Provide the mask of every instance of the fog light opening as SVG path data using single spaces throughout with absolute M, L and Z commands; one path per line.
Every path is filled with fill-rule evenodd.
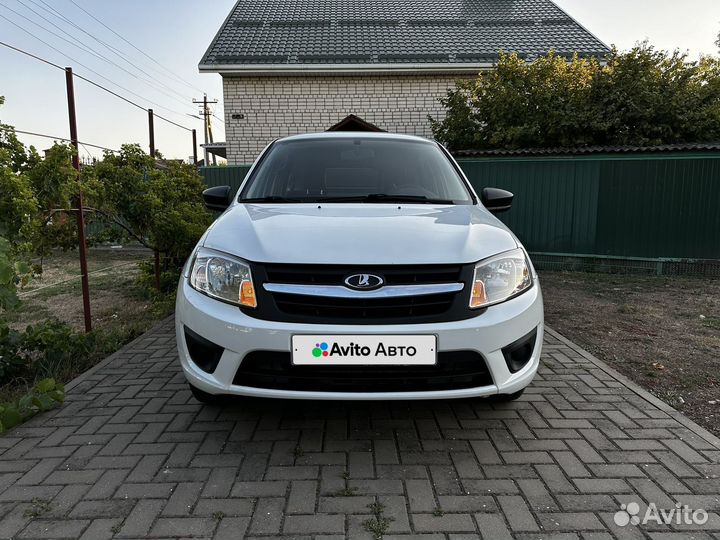
M 521 370 L 530 360 L 534 351 L 537 334 L 537 329 L 534 329 L 533 331 L 514 342 L 503 348 L 502 352 L 509 370 L 512 374 Z
M 210 374 L 214 372 L 224 351 L 223 348 L 200 336 L 186 327 L 184 327 L 184 333 L 186 345 L 190 358 L 195 365 L 205 372 Z

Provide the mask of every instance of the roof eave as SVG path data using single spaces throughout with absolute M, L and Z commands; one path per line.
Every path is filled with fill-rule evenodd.
M 424 74 L 430 73 L 439 74 L 467 74 L 489 69 L 496 65 L 492 62 L 470 64 L 466 63 L 399 63 L 377 64 L 214 64 L 200 63 L 199 70 L 203 73 L 218 73 L 224 75 L 250 76 L 255 75 L 313 75 L 362 74 L 385 74 L 389 73 Z

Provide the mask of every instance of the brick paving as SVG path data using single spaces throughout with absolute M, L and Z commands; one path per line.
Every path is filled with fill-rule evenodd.
M 86 539 L 131 538 L 357 538 L 470 540 L 537 539 L 720 539 L 720 446 L 718 440 L 554 333 L 547 335 L 541 372 L 521 400 L 506 406 L 479 400 L 421 402 L 343 403 L 246 400 L 222 408 L 201 406 L 190 396 L 176 360 L 172 319 L 167 321 L 70 385 L 67 404 L 0 437 L 0 538 L 79 538 Z M 710 520 L 703 526 L 672 525 L 616 526 L 613 517 L 621 505 L 632 502 L 670 510 L 678 503 L 707 510 Z

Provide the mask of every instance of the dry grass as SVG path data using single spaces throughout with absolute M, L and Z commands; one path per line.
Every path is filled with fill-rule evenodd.
M 136 282 L 138 275 L 137 263 L 150 257 L 147 252 L 138 250 L 90 250 L 88 259 L 89 281 L 93 327 L 99 329 L 116 329 L 126 324 L 142 323 L 152 311 L 152 304 Z M 28 325 L 37 323 L 54 316 L 80 330 L 84 329 L 83 304 L 77 252 L 58 252 L 43 262 L 43 274 L 35 278 L 20 294 L 23 303 L 19 308 L 7 314 L 7 318 L 15 329 L 23 329 Z

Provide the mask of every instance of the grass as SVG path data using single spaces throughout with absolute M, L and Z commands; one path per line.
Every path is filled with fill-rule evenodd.
M 365 529 L 372 534 L 374 540 L 382 540 L 389 527 L 392 518 L 384 517 L 385 506 L 381 502 L 376 501 L 368 505 L 373 516 L 365 522 Z
M 358 488 L 356 487 L 352 487 L 346 486 L 338 491 L 337 494 L 338 496 L 347 497 L 352 497 L 357 495 L 357 492 Z
M 149 253 L 138 250 L 121 250 L 91 249 L 88 254 L 89 282 L 94 343 L 91 353 L 74 359 L 71 363 L 56 367 L 52 376 L 60 382 L 66 383 L 133 339 L 142 334 L 173 311 L 173 300 L 153 301 L 146 290 L 137 283 L 139 272 L 137 263 L 150 257 Z M 84 331 L 83 305 L 77 252 L 57 252 L 44 260 L 44 272 L 20 292 L 21 300 L 19 307 L 3 313 L 4 320 L 15 330 L 23 331 L 30 325 L 36 325 L 54 317 L 68 324 L 79 332 Z M 12 384 L 0 387 L 0 403 L 16 399 L 27 392 L 36 382 L 30 374 L 16 380 Z
M 31 502 L 31 507 L 24 511 L 24 516 L 30 518 L 35 518 L 39 517 L 48 512 L 51 508 L 51 502 L 44 499 L 34 498 Z

